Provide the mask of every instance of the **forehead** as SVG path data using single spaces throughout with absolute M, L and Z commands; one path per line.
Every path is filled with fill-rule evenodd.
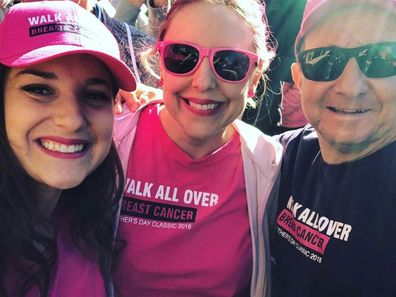
M 32 69 L 48 73 L 52 73 L 54 77 L 58 77 L 58 75 L 65 75 L 72 80 L 75 79 L 76 81 L 82 77 L 99 77 L 107 80 L 111 80 L 111 74 L 105 64 L 98 59 L 90 55 L 84 54 L 75 54 L 56 58 L 51 60 L 39 63 L 29 66 L 17 68 L 11 68 L 9 72 L 9 78 L 11 78 L 27 69 Z M 78 79 L 76 76 L 76 71 L 78 74 Z
M 178 11 L 176 13 L 171 20 L 167 31 L 163 40 L 170 40 L 187 41 L 208 47 L 235 47 L 244 48 L 249 50 L 253 50 L 252 34 L 252 30 L 236 12 L 232 8 L 221 5 L 204 2 L 194 2 L 187 5 Z
M 306 35 L 303 47 L 307 49 L 315 47 L 329 46 L 333 45 L 343 47 L 354 47 L 365 44 L 382 41 L 396 41 L 396 15 L 392 12 L 387 11 L 381 8 L 365 5 L 356 5 L 338 9 L 326 17 L 312 30 Z

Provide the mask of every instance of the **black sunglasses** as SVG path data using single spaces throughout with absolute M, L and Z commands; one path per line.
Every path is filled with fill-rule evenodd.
M 160 54 L 165 70 L 175 75 L 182 76 L 186 76 L 195 72 L 198 68 L 204 57 L 208 57 L 213 71 L 217 78 L 230 83 L 238 83 L 244 80 L 251 69 L 257 65 L 259 58 L 257 54 L 238 48 L 207 48 L 194 44 L 185 42 L 163 41 L 159 41 L 157 44 L 157 48 Z
M 356 59 L 360 69 L 364 75 L 370 78 L 382 78 L 396 75 L 396 42 L 381 42 L 364 45 L 354 48 L 341 48 L 333 46 L 329 47 L 317 48 L 306 50 L 298 54 L 298 58 L 304 77 L 309 80 L 316 81 L 331 81 L 337 79 L 342 73 L 349 60 L 353 57 Z

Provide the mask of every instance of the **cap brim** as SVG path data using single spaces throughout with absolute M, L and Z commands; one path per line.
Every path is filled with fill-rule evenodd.
M 386 10 L 394 11 L 396 7 L 396 0 L 387 1 L 387 2 L 380 0 L 381 1 L 375 0 L 331 0 L 320 2 L 314 6 L 309 8 L 310 13 L 306 17 L 306 10 L 304 13 L 303 19 L 301 25 L 300 30 L 296 38 L 294 50 L 297 56 L 300 45 L 301 47 L 301 42 L 304 36 L 308 34 L 319 23 L 328 15 L 333 12 L 339 9 L 344 8 L 348 6 L 359 5 L 367 5 L 376 7 L 380 7 Z M 309 5 L 309 3 L 306 4 Z
M 89 54 L 101 60 L 108 68 L 118 84 L 118 87 L 126 91 L 134 91 L 136 88 L 136 81 L 132 72 L 128 66 L 118 59 L 112 56 L 97 50 L 85 48 L 79 46 L 67 45 L 52 45 L 33 50 L 22 55 L 18 55 L 17 57 L 13 57 L 3 58 L 0 62 L 6 66 L 11 67 L 24 67 L 48 61 L 59 57 L 77 54 Z

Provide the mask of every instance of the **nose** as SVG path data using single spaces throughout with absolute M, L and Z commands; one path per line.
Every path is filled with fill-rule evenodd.
M 367 78 L 361 71 L 357 62 L 355 58 L 351 58 L 348 62 L 339 78 L 336 81 L 335 89 L 337 93 L 342 94 L 350 98 L 357 98 L 365 94 L 368 90 Z
M 192 82 L 192 86 L 201 92 L 205 91 L 210 90 L 216 87 L 216 77 L 210 64 L 209 57 L 204 57 L 200 64 L 196 70 L 193 74 Z
M 78 95 L 70 95 L 68 96 L 63 96 L 62 98 L 58 98 L 57 103 L 54 107 L 55 109 L 54 117 L 54 121 L 56 125 L 61 127 L 69 132 L 73 132 L 78 131 L 82 129 L 87 126 L 87 121 L 84 110 L 83 105 L 80 101 Z

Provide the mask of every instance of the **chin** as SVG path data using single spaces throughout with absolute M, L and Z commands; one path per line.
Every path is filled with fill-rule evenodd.
M 84 180 L 84 178 L 73 178 L 71 179 L 63 178 L 59 180 L 48 180 L 44 183 L 50 187 L 57 189 L 64 190 L 70 189 L 76 187 L 81 184 Z

